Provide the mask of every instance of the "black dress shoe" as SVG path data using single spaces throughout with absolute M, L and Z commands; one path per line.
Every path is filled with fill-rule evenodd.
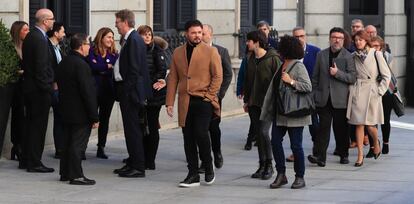
M 341 157 L 340 160 L 340 164 L 349 164 L 350 161 L 349 161 L 348 157 Z
M 304 179 L 300 177 L 296 177 L 294 182 L 292 184 L 291 188 L 294 189 L 298 189 L 302 188 L 306 186 L 305 181 Z
M 200 186 L 200 176 L 197 174 L 193 175 L 188 175 L 184 180 L 179 183 L 179 187 L 188 188 L 193 187 Z
M 321 167 L 325 167 L 326 163 L 324 161 L 320 161 L 319 158 L 316 157 L 312 155 L 308 155 L 308 158 L 309 162 L 314 163 L 312 164 L 316 164 Z
M 98 146 L 97 151 L 96 157 L 104 159 L 108 159 L 108 157 L 105 153 L 104 151 L 104 147 Z
M 131 168 L 129 171 L 123 171 L 118 174 L 120 176 L 118 177 L 133 178 L 139 178 L 137 177 L 141 178 L 145 177 L 145 171 L 142 171 L 134 169 Z
M 223 165 L 223 157 L 221 153 L 222 152 L 216 152 L 218 153 L 214 153 L 214 164 L 216 168 L 221 168 Z
M 122 163 L 127 163 L 127 162 L 129 158 L 129 157 L 124 159 L 123 158 Z
M 56 150 L 54 157 L 56 159 L 60 159 L 61 157 L 61 153 L 57 151 Z
M 280 174 L 278 173 L 273 183 L 271 185 L 270 183 L 270 188 L 273 189 L 281 187 L 283 185 L 287 184 L 288 182 L 286 175 L 281 173 Z
M 35 167 L 31 167 L 27 168 L 27 172 L 36 173 L 51 173 L 55 171 L 53 170 L 55 169 L 46 167 L 43 165 L 42 165 Z
M 96 184 L 95 180 L 89 179 L 85 177 L 81 177 L 83 178 L 79 178 L 70 180 L 69 184 L 74 185 L 92 185 Z
M 115 174 L 119 174 L 119 173 L 131 170 L 132 168 L 131 169 L 128 165 L 124 165 L 122 168 L 116 169 L 112 172 Z
M 263 174 L 265 168 L 264 164 L 265 166 L 264 162 L 260 162 L 260 166 L 259 167 L 256 171 L 256 172 L 251 175 L 251 178 L 261 178 Z

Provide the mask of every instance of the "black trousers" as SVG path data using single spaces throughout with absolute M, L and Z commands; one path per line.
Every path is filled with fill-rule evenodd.
M 25 134 L 25 122 L 24 103 L 24 99 L 22 87 L 22 81 L 20 80 L 15 84 L 15 88 L 13 92 L 13 97 L 11 105 L 12 109 L 11 124 L 11 141 L 13 145 L 14 146 L 21 150 L 22 140 Z
M 206 173 L 212 172 L 213 170 L 211 152 L 211 146 L 209 132 L 209 126 L 213 112 L 213 108 L 210 102 L 205 102 L 202 98 L 196 97 L 191 97 L 187 114 L 186 119 L 185 127 L 182 128 L 184 139 L 184 148 L 188 165 L 187 165 L 190 175 L 198 174 L 198 160 L 199 162 L 197 146 L 200 154 L 200 159 L 206 168 Z
M 62 152 L 63 146 L 63 135 L 64 133 L 63 128 L 63 124 L 61 112 L 60 112 L 58 107 L 59 101 L 59 96 L 58 98 L 59 91 L 57 90 L 56 89 L 52 95 L 52 99 L 53 117 L 54 117 L 53 122 L 53 135 L 55 147 L 55 151 L 58 152 Z
M 272 150 L 269 133 L 270 127 L 272 126 L 272 122 L 264 121 L 260 121 L 261 108 L 256 106 L 249 106 L 248 109 L 249 115 L 251 119 L 251 124 L 253 128 L 255 135 L 257 135 L 256 139 L 258 147 L 258 149 L 259 161 L 263 162 L 267 161 L 272 160 Z
M 317 112 L 319 116 L 320 121 L 318 134 L 315 140 L 314 144 L 313 151 L 316 155 L 321 161 L 326 161 L 326 155 L 329 144 L 330 139 L 331 125 L 332 123 L 337 149 L 337 153 L 341 156 L 346 158 L 349 154 L 348 150 L 349 148 L 349 143 L 348 126 L 346 115 L 346 109 L 337 109 L 333 107 L 330 99 L 328 99 L 327 105 L 321 108 L 317 108 Z
M 210 135 L 211 139 L 211 144 L 213 153 L 220 153 L 221 151 L 221 131 L 220 127 L 221 117 L 217 116 L 214 115 L 211 120 L 209 130 Z M 222 105 L 222 99 L 219 99 L 220 108 Z
M 86 151 L 87 146 L 91 129 L 91 124 L 63 124 L 64 131 L 63 140 L 62 139 L 63 144 L 62 155 L 60 161 L 60 175 L 65 178 L 72 179 L 80 178 L 84 176 L 81 164 L 83 151 Z
M 161 106 L 153 106 L 147 105 L 146 108 L 148 134 L 145 134 L 143 140 L 144 144 L 145 158 L 145 163 L 148 164 L 154 164 L 159 144 L 159 117 Z
M 126 146 L 129 155 L 128 159 L 125 164 L 131 167 L 140 171 L 145 171 L 145 162 L 143 142 L 143 134 L 140 125 L 140 110 L 142 107 L 138 104 L 133 102 L 129 96 L 124 92 L 123 82 L 119 82 L 115 84 L 117 94 L 119 101 L 123 123 Z
M 26 163 L 28 168 L 42 165 L 41 160 L 44 148 L 46 131 L 47 131 L 49 112 L 51 105 L 51 94 L 47 92 L 33 92 L 25 94 L 26 120 L 26 133 L 23 144 L 23 160 L 20 162 Z
M 115 100 L 113 94 L 108 91 L 108 94 L 103 91 L 98 95 L 97 102 L 98 100 L 99 116 L 99 120 L 100 122 L 98 130 L 98 142 L 97 146 L 104 147 L 105 147 L 107 139 L 107 137 L 109 126 L 110 117 Z M 105 88 L 104 90 L 111 90 L 112 89 L 109 85 L 105 87 L 101 87 L 102 89 Z

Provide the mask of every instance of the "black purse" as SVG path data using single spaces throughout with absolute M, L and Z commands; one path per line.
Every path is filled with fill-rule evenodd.
M 315 105 L 314 100 L 311 93 L 305 93 L 296 91 L 293 87 L 290 86 L 285 83 L 282 83 L 279 89 L 278 98 L 278 113 L 285 116 L 295 118 L 307 116 L 312 114 L 315 110 Z M 293 67 L 299 62 L 295 62 L 295 64 L 291 66 L 293 70 Z M 281 72 L 280 75 L 281 78 Z
M 387 65 L 390 71 L 391 75 L 391 80 L 389 85 L 389 89 L 391 89 L 392 105 L 394 111 L 397 116 L 400 117 L 404 115 L 405 113 L 405 109 L 404 104 L 402 100 L 401 95 L 397 87 L 397 80 L 395 76 L 390 68 L 387 62 Z M 380 71 L 379 66 L 378 60 L 377 59 L 376 52 L 375 50 L 374 56 L 375 58 L 378 71 L 377 82 L 380 82 L 383 78 Z

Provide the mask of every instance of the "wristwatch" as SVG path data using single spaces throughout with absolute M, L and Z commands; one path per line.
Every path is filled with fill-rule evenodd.
M 292 86 L 294 85 L 294 81 L 293 79 L 290 83 L 291 87 Z

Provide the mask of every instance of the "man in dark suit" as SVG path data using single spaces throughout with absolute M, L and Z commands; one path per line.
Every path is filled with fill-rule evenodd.
M 51 66 L 52 58 L 48 46 L 48 39 L 46 35 L 47 31 L 52 29 L 54 21 L 54 16 L 51 10 L 45 9 L 40 9 L 35 13 L 36 25 L 28 34 L 23 43 L 22 53 L 23 57 L 22 65 L 24 72 L 24 79 L 23 86 L 26 111 L 26 136 L 23 140 L 24 145 L 23 150 L 23 157 L 19 164 L 19 168 L 25 169 L 29 172 L 53 172 L 54 168 L 48 168 L 43 165 L 41 161 L 44 145 L 48 121 L 49 111 L 51 103 L 51 94 L 53 93 L 52 84 L 54 76 L 53 70 Z
M 226 92 L 228 89 L 232 79 L 232 70 L 230 57 L 227 49 L 223 47 L 212 42 L 213 38 L 213 30 L 212 26 L 208 24 L 203 24 L 203 35 L 202 40 L 207 44 L 216 48 L 220 56 L 221 60 L 223 79 L 218 95 L 220 107 L 222 107 L 222 101 L 224 97 Z M 214 116 L 211 121 L 209 129 L 211 140 L 211 145 L 214 156 L 214 164 L 216 168 L 221 168 L 223 165 L 223 159 L 221 151 L 221 131 L 219 126 L 221 121 L 221 116 Z M 204 168 L 202 164 L 199 172 L 202 173 L 206 170 Z
M 94 185 L 95 181 L 87 178 L 84 176 L 81 164 L 83 152 L 86 150 L 91 128 L 96 128 L 99 126 L 97 109 L 96 92 L 94 86 L 95 82 L 92 75 L 88 64 L 84 58 L 89 54 L 90 45 L 85 34 L 77 33 L 71 37 L 70 46 L 72 50 L 69 55 L 62 60 L 56 71 L 56 79 L 59 89 L 59 103 L 58 105 L 59 111 L 62 115 L 64 135 L 63 136 L 62 153 L 60 163 L 60 181 L 70 181 L 69 183 L 75 185 Z
M 270 31 L 270 26 L 268 22 L 263 20 L 261 21 L 259 21 L 256 26 L 257 30 L 259 30 L 265 33 L 265 34 L 268 39 L 268 49 L 272 48 L 276 50 L 278 49 L 278 39 L 274 39 L 269 37 Z
M 304 57 L 302 60 L 306 68 L 310 78 L 312 78 L 313 71 L 317 55 L 317 54 L 320 50 L 320 48 L 315 46 L 308 43 L 307 42 L 307 37 L 305 29 L 302 27 L 295 27 L 292 31 L 292 36 L 298 39 L 301 43 L 304 49 L 305 53 Z M 319 125 L 319 120 L 316 112 L 311 115 L 312 121 L 312 125 L 309 125 L 309 131 L 311 135 L 312 139 L 313 142 L 317 136 L 317 128 Z M 286 161 L 291 162 L 295 161 L 294 160 L 293 155 L 292 153 L 290 156 L 286 158 Z
M 56 74 L 57 65 L 61 62 L 63 56 L 59 44 L 65 37 L 65 29 L 62 22 L 55 22 L 52 29 L 47 32 L 47 36 L 49 37 L 48 45 L 49 45 L 50 52 L 52 56 L 51 58 L 52 62 L 52 68 Z M 53 135 L 55 147 L 55 158 L 60 158 L 62 147 L 63 130 L 62 117 L 57 107 L 58 101 L 58 87 L 55 79 L 54 78 L 53 87 L 52 101 L 53 115 Z
M 135 17 L 132 11 L 125 9 L 118 11 L 115 15 L 116 19 L 115 23 L 121 38 L 121 43 L 122 47 L 120 51 L 120 56 L 114 67 L 115 91 L 120 104 L 127 149 L 129 156 L 124 167 L 113 171 L 121 177 L 145 177 L 145 162 L 143 144 L 143 135 L 140 126 L 139 116 L 141 108 L 146 104 L 146 99 L 152 95 L 152 88 L 150 85 L 149 74 L 146 62 L 146 47 L 143 40 L 134 29 L 135 23 Z
M 317 139 L 314 142 L 313 155 L 309 155 L 308 159 L 311 163 L 315 163 L 319 166 L 324 167 L 326 162 L 326 154 L 329 143 L 331 126 L 333 123 L 333 129 L 337 146 L 337 152 L 340 157 L 340 163 L 345 164 L 349 163 L 348 156 L 349 141 L 348 132 L 348 125 L 346 116 L 346 112 L 349 88 L 349 85 L 355 83 L 356 79 L 356 75 L 355 64 L 351 55 L 343 46 L 344 42 L 345 32 L 342 28 L 335 27 L 330 30 L 330 47 L 318 53 L 313 72 L 312 83 L 312 88 L 315 98 L 315 102 L 320 122 Z

